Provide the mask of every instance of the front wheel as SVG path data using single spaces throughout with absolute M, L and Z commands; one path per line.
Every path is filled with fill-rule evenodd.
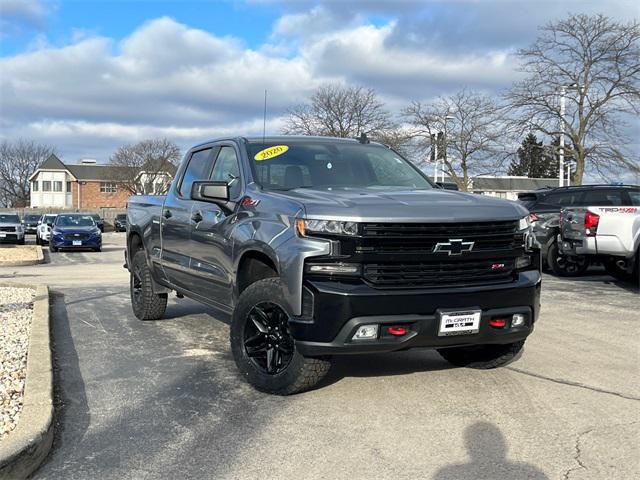
M 278 278 L 269 278 L 255 282 L 244 290 L 240 296 L 232 318 L 230 337 L 232 353 L 238 368 L 247 381 L 257 389 L 269 393 L 281 395 L 288 395 L 311 389 L 325 376 L 330 367 L 330 361 L 326 358 L 313 358 L 305 357 L 298 352 L 289 328 L 289 317 L 284 307 L 283 296 L 284 286 Z
M 570 256 L 562 255 L 559 251 L 557 242 L 554 242 L 549 248 L 547 258 L 547 262 L 555 275 L 563 277 L 573 277 L 581 275 L 586 271 L 589 266 L 588 260 L 586 256 Z
M 437 350 L 440 355 L 450 363 L 456 366 L 478 369 L 491 369 L 506 365 L 512 361 L 523 348 L 525 341 L 521 341 L 508 344 L 482 345 L 463 347 L 446 348 Z
M 161 318 L 166 310 L 167 300 L 168 297 L 166 293 L 160 294 L 153 293 L 153 283 L 150 270 L 147 263 L 144 251 L 140 250 L 134 254 L 130 272 L 130 294 L 133 312 L 138 319 L 143 320 L 156 320 Z

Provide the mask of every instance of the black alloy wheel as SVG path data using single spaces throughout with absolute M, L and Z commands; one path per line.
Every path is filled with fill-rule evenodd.
M 277 375 L 288 367 L 293 357 L 294 351 L 294 342 L 289 330 L 287 313 L 278 305 L 271 302 L 263 302 L 254 306 L 248 313 L 244 330 L 243 343 L 246 354 L 254 365 L 261 371 L 269 375 Z

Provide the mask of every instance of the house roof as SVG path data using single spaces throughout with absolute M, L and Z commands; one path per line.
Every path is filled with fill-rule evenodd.
M 558 179 L 550 178 L 535 178 L 513 177 L 475 177 L 473 180 L 473 191 L 524 191 L 535 190 L 539 188 L 550 187 L 554 187 L 558 185 Z
M 50 169 L 55 170 L 66 169 L 65 165 L 62 162 L 56 155 L 52 153 L 39 167 L 39 169 Z
M 128 169 L 138 170 L 133 167 L 118 166 L 99 164 L 64 164 L 55 154 L 51 154 L 39 167 L 31 176 L 30 180 L 41 170 L 64 170 L 69 172 L 76 180 L 83 181 L 93 180 L 96 181 L 113 181 L 119 178 L 128 178 L 129 174 L 126 173 Z M 167 164 L 166 170 L 171 176 L 175 175 L 176 167 L 171 164 Z

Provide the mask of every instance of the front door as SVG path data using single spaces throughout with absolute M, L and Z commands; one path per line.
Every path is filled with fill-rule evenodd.
M 232 143 L 221 145 L 210 178 L 215 181 L 225 181 L 229 184 L 230 202 L 226 207 L 207 202 L 193 201 L 191 213 L 191 237 L 190 241 L 191 259 L 191 273 L 199 279 L 193 286 L 195 292 L 209 299 L 226 306 L 232 306 L 232 274 L 233 270 L 231 233 L 237 216 L 233 213 L 242 193 L 242 182 L 238 160 L 238 154 Z
M 191 211 L 193 202 L 190 198 L 193 181 L 207 179 L 210 173 L 213 160 L 213 149 L 211 147 L 192 152 L 189 159 L 182 179 L 172 192 L 168 195 L 160 217 L 162 234 L 162 246 L 161 259 L 167 279 L 174 285 L 184 290 L 191 291 L 192 280 L 190 273 L 190 259 Z

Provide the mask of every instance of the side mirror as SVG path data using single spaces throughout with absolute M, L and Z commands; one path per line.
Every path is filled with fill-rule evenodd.
M 229 201 L 229 185 L 223 181 L 197 181 L 192 183 L 191 199 L 193 200 L 209 202 L 225 202 Z

